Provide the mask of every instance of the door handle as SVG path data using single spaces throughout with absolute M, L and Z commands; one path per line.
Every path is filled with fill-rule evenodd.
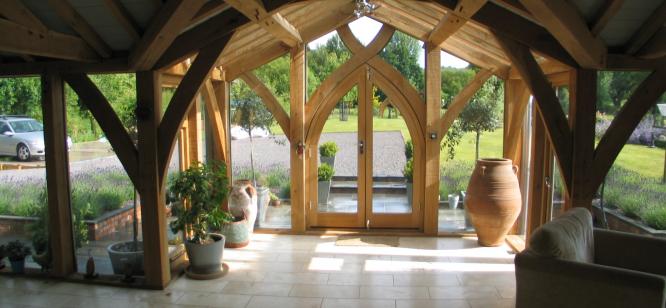
M 359 141 L 359 150 L 360 154 L 363 154 L 364 152 L 364 143 L 363 141 Z

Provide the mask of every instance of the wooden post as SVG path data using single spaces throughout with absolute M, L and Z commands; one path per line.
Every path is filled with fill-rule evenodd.
M 217 98 L 218 107 L 223 127 L 223 133 L 221 136 L 221 141 L 223 145 L 220 159 L 224 160 L 227 166 L 228 177 L 231 179 L 231 142 L 229 118 L 230 116 L 230 83 L 226 81 L 222 81 L 214 86 L 215 97 Z
M 441 104 L 441 51 L 439 47 L 426 42 L 426 57 L 425 62 L 426 84 L 426 115 L 425 166 L 425 177 L 424 224 L 424 233 L 428 235 L 436 235 L 438 232 L 439 188 L 440 180 L 440 140 L 437 135 L 440 127 L 441 115 L 440 116 Z M 433 133 L 435 138 L 430 138 Z
M 291 49 L 290 84 L 291 103 L 290 106 L 290 134 L 291 138 L 290 143 L 291 189 L 291 197 L 292 233 L 303 233 L 306 228 L 306 219 L 305 214 L 306 210 L 305 171 L 305 165 L 309 152 L 315 151 L 315 158 L 317 149 L 305 148 L 304 132 L 306 84 L 305 73 L 305 46 L 301 44 Z
M 542 119 L 541 112 L 535 107 L 532 125 L 532 130 L 531 169 L 529 188 L 530 189 L 528 205 L 528 213 L 526 233 L 527 239 L 534 230 L 543 224 L 548 221 L 548 206 L 549 190 L 548 186 L 552 185 L 552 180 L 549 178 L 551 173 L 550 168 L 552 158 L 545 125 Z
M 188 139 L 187 137 L 188 142 L 186 146 L 189 153 L 189 164 L 192 165 L 198 162 L 202 162 L 203 158 L 201 138 L 201 132 L 203 127 L 202 122 L 200 106 L 200 96 L 196 95 L 193 101 L 192 106 L 186 116 Z
M 43 118 L 44 122 L 44 133 L 47 188 L 48 194 L 49 238 L 52 251 L 53 263 L 52 275 L 59 277 L 64 277 L 76 271 L 76 264 L 74 252 L 70 195 L 69 167 L 66 140 L 66 113 L 63 81 L 60 75 L 50 71 L 41 76 Z
M 597 75 L 596 70 L 574 69 L 570 72 L 569 93 L 570 104 L 569 111 L 569 119 L 572 132 L 573 157 L 572 172 L 572 184 L 569 193 L 569 198 L 566 198 L 565 211 L 572 207 L 582 207 L 591 208 L 595 188 L 590 186 L 590 181 L 589 176 L 593 171 L 593 166 L 595 142 Z
M 161 90 L 160 73 L 153 71 L 143 71 L 136 74 L 137 84 L 137 114 L 139 161 L 139 175 L 141 180 L 138 188 L 141 199 L 142 225 L 144 252 L 144 267 L 147 286 L 162 289 L 167 285 L 170 279 L 170 269 L 166 231 L 166 221 L 165 204 L 163 190 L 163 184 L 160 180 L 160 176 L 158 156 L 158 129 L 161 118 Z
M 513 164 L 520 167 L 522 162 L 523 134 L 524 120 L 529 98 L 529 93 L 523 81 L 518 79 L 508 79 L 505 82 L 504 103 L 503 157 L 512 160 Z M 512 228 L 511 233 L 517 234 L 521 228 L 526 210 L 526 204 L 528 200 L 522 200 L 523 204 L 520 215 L 516 222 Z M 521 191 L 529 187 L 519 171 L 517 175 L 519 179 L 519 183 Z

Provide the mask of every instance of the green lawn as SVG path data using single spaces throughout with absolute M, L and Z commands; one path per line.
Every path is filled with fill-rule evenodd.
M 664 149 L 656 148 L 649 148 L 645 146 L 628 144 L 623 149 L 617 159 L 615 164 L 629 170 L 635 171 L 644 176 L 657 179 L 661 179 L 663 172 Z M 502 138 L 503 130 L 500 128 L 492 132 L 485 133 L 481 135 L 480 146 L 480 157 L 502 157 Z M 401 131 L 405 139 L 410 139 L 408 130 L 406 124 L 402 118 L 387 119 L 374 117 L 373 122 L 373 129 L 376 131 Z M 349 115 L 348 121 L 340 121 L 337 114 L 328 119 L 324 127 L 324 132 L 346 132 L 357 131 L 357 115 Z M 475 149 L 473 133 L 466 133 L 456 149 L 456 155 L 454 160 L 459 161 L 470 162 L 474 161 Z M 276 123 L 270 130 L 275 134 L 282 134 L 282 131 Z M 440 157 L 443 164 L 447 158 L 447 152 L 443 150 Z

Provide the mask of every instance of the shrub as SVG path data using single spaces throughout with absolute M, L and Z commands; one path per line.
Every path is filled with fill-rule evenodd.
M 407 182 L 413 182 L 413 158 L 410 158 L 406 163 L 403 170 L 403 175 L 405 178 Z
M 473 164 L 470 162 L 453 161 L 449 161 L 442 166 L 440 171 L 441 177 L 440 182 L 440 186 L 444 186 L 446 191 L 449 193 L 460 193 L 460 191 L 465 191 L 466 189 L 473 170 Z M 448 193 L 447 195 L 441 195 L 444 197 L 448 197 Z
M 652 208 L 644 212 L 643 218 L 647 225 L 653 228 L 660 230 L 666 230 L 666 208 L 662 207 L 655 207 L 657 208 Z
M 413 143 L 411 139 L 405 142 L 405 151 L 404 149 L 406 159 L 408 160 L 412 158 L 413 156 Z
M 630 196 L 624 195 L 626 196 L 621 197 L 620 202 L 617 207 L 628 217 L 639 219 L 645 205 L 644 201 L 636 195 L 628 195 Z
M 325 142 L 319 146 L 319 152 L 322 157 L 334 157 L 339 150 L 338 145 L 334 142 Z
M 291 183 L 289 182 L 288 181 L 285 185 L 280 188 L 280 194 L 283 199 L 290 199 L 291 187 Z
M 318 168 L 318 181 L 327 181 L 331 180 L 334 174 L 334 168 L 329 165 L 325 163 L 322 163 Z
M 282 168 L 274 168 L 268 172 L 266 176 L 266 180 L 267 186 L 271 188 L 278 189 L 282 187 L 291 180 L 289 176 L 288 171 Z

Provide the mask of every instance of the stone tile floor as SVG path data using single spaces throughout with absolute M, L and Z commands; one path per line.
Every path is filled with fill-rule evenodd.
M 221 307 L 481 307 L 513 307 L 515 290 L 513 256 L 506 246 L 490 248 L 477 246 L 475 238 L 400 237 L 399 247 L 335 246 L 336 236 L 302 236 L 255 234 L 250 246 L 240 249 L 225 249 L 224 259 L 231 269 L 225 277 L 210 281 L 197 281 L 182 277 L 177 278 L 163 291 L 140 290 L 0 276 L 0 307 L 177 307 L 198 306 Z

